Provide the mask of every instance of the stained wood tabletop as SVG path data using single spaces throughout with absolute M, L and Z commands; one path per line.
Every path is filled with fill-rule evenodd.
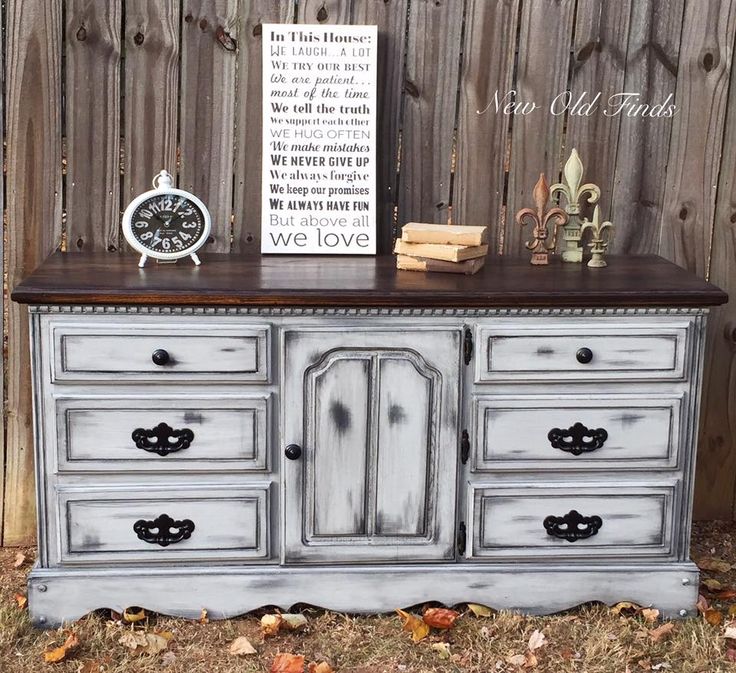
M 457 308 L 479 307 L 691 307 L 719 305 L 728 301 L 722 290 L 658 256 L 610 256 L 608 268 L 594 269 L 553 259 L 548 267 L 532 267 L 527 258 L 489 257 L 484 268 L 474 276 L 395 270 L 395 257 L 243 256 L 213 253 L 202 255 L 203 266 L 195 267 L 187 257 L 176 264 L 157 264 L 151 260 L 143 270 L 136 266 L 137 258 L 106 253 L 67 254 L 56 252 L 11 291 L 13 301 L 28 304 L 244 306 L 436 307 Z

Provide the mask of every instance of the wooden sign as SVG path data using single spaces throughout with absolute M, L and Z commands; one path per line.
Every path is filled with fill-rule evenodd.
M 263 26 L 263 136 L 262 221 L 261 251 L 265 253 L 376 254 L 376 90 L 377 26 L 357 26 L 268 24 Z

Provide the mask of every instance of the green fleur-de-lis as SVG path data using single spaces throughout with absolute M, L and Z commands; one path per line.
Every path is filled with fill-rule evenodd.
M 592 221 L 584 220 L 581 227 L 581 234 L 588 230 L 591 230 L 591 241 L 588 245 L 591 250 L 591 258 L 587 265 L 590 267 L 598 268 L 608 266 L 603 256 L 612 239 L 613 233 L 613 224 L 609 221 L 605 221 L 601 223 L 600 206 L 596 205 L 594 211 Z

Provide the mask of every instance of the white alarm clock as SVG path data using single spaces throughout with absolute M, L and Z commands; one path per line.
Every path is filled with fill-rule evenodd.
M 196 253 L 207 241 L 211 230 L 211 220 L 209 212 L 203 202 L 191 193 L 174 187 L 172 177 L 167 171 L 163 170 L 153 178 L 153 189 L 138 196 L 129 204 L 124 213 L 122 222 L 124 236 L 132 248 L 142 254 L 138 266 L 143 267 L 149 257 L 162 261 L 174 261 L 189 255 L 197 266 L 201 263 Z

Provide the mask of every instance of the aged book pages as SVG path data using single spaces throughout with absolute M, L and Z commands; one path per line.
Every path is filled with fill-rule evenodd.
M 408 243 L 398 238 L 395 245 L 394 252 L 399 254 L 432 259 L 456 262 L 485 256 L 488 251 L 488 245 L 471 246 L 416 243 Z
M 425 258 L 420 258 L 403 255 L 397 255 L 397 268 L 401 270 L 432 272 L 437 272 L 456 273 L 468 275 L 473 275 L 483 267 L 485 262 L 485 257 L 476 258 L 460 262 L 450 262 Z
M 417 243 L 448 244 L 471 246 L 477 246 L 486 243 L 488 239 L 487 226 L 468 226 L 419 223 L 409 222 L 402 229 L 402 240 L 406 242 Z

